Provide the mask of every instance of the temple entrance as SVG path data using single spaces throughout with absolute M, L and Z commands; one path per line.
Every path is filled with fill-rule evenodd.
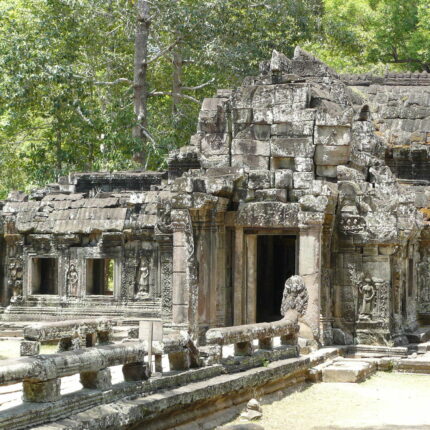
M 257 322 L 269 322 L 278 320 L 282 318 L 280 311 L 284 286 L 286 279 L 295 274 L 296 260 L 296 237 L 284 235 L 258 235 L 257 239 L 257 297 L 256 312 Z

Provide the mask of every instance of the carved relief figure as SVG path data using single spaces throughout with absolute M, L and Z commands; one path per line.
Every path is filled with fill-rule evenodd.
M 67 281 L 68 295 L 72 297 L 76 297 L 78 294 L 78 274 L 76 268 L 74 263 L 70 264 L 69 269 L 67 275 Z
M 136 296 L 138 298 L 145 298 L 149 297 L 149 277 L 150 273 L 149 264 L 147 258 L 143 257 L 141 260 L 141 262 L 139 270 L 138 290 Z
M 364 320 L 370 320 L 372 316 L 373 302 L 375 295 L 376 290 L 371 279 L 370 278 L 366 278 L 363 283 L 359 286 L 359 290 L 361 294 L 362 303 L 361 304 L 361 309 L 359 315 L 359 319 Z

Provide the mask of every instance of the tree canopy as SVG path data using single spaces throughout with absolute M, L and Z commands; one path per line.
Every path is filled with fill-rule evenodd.
M 26 189 L 51 181 L 71 171 L 132 169 L 142 167 L 133 157 L 143 144 L 131 133 L 136 121 L 133 109 L 133 68 L 135 45 L 137 0 L 0 0 L 0 190 L 0 198 L 13 188 Z M 145 167 L 154 169 L 163 167 L 163 156 L 171 149 L 186 144 L 195 128 L 199 104 L 203 97 L 213 94 L 216 88 L 236 86 L 246 75 L 256 73 L 260 61 L 268 58 L 273 48 L 290 56 L 296 45 L 301 45 L 341 72 L 400 70 L 430 70 L 430 6 L 427 0 L 159 0 L 148 2 L 150 13 L 146 83 L 148 96 L 146 126 L 150 137 L 144 141 Z

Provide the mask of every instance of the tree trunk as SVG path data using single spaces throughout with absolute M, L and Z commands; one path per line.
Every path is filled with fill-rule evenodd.
M 137 0 L 137 21 L 136 26 L 135 49 L 134 74 L 134 109 L 136 120 L 136 124 L 133 130 L 133 137 L 141 141 L 141 149 L 134 154 L 134 159 L 143 165 L 145 161 L 145 146 L 146 140 L 145 132 L 147 128 L 147 103 L 148 95 L 147 74 L 148 46 L 149 32 L 151 23 L 150 18 L 150 9 L 148 1 L 144 0 Z
M 182 71 L 183 61 L 180 43 L 179 42 L 173 51 L 173 57 L 172 61 L 173 65 L 172 82 L 172 113 L 175 120 L 179 112 L 179 108 L 180 96 L 182 89 Z M 178 40 L 180 35 L 176 35 Z

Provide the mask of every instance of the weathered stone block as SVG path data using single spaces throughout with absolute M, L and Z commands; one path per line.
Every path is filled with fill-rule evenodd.
M 288 105 L 280 104 L 274 105 L 273 110 L 273 123 L 282 123 L 294 121 L 298 121 L 301 115 L 295 113 L 304 109 L 303 103 L 293 103 Z
M 44 403 L 53 402 L 58 401 L 61 397 L 60 391 L 61 383 L 61 379 L 52 379 L 50 380 L 41 382 L 37 382 L 23 381 L 23 401 L 27 402 Z
M 253 110 L 253 122 L 256 124 L 269 124 L 269 125 L 273 123 L 273 114 L 272 109 L 266 108 L 259 109 L 255 108 Z
M 322 369 L 322 382 L 336 382 L 351 383 L 360 382 L 375 372 L 376 368 L 375 364 L 362 361 L 342 359 L 343 360 L 336 361 Z
M 202 154 L 200 159 L 202 168 L 215 168 L 226 167 L 230 166 L 230 155 L 214 155 L 206 156 Z
M 312 136 L 313 133 L 314 123 L 313 121 L 299 121 L 301 122 L 296 122 L 276 123 L 271 126 L 271 136 L 297 137 L 301 137 Z
M 111 373 L 109 368 L 97 371 L 91 372 L 93 371 L 83 372 L 80 373 L 80 381 L 83 387 L 91 389 L 108 390 L 111 386 Z
M 337 167 L 339 166 L 329 166 L 327 165 L 323 166 L 317 165 L 316 168 L 316 172 L 317 176 L 332 178 L 336 178 L 337 174 Z
M 327 206 L 328 202 L 328 200 L 326 196 L 320 196 L 316 197 L 312 195 L 307 195 L 300 198 L 299 201 L 302 210 L 312 212 L 324 212 Z
M 333 166 L 341 164 L 346 164 L 349 160 L 350 150 L 350 146 L 337 146 L 317 145 L 315 151 L 315 162 L 317 165 L 328 166 Z
M 284 169 L 277 169 L 279 170 L 275 170 L 275 184 L 274 182 L 275 188 L 292 188 L 293 182 L 293 174 L 292 170 Z
M 315 148 L 313 144 L 312 138 L 292 138 L 273 137 L 271 140 L 271 155 L 278 157 L 293 157 L 297 156 L 302 157 L 312 157 L 314 154 Z
M 253 96 L 253 106 L 259 108 L 263 108 L 262 110 L 269 108 L 274 104 L 275 90 L 273 86 L 269 85 L 260 85 L 257 86 Z M 255 116 L 254 119 L 255 121 Z
M 211 156 L 212 155 L 228 155 L 230 150 L 230 139 L 228 134 L 218 134 L 206 134 L 201 140 L 201 149 L 203 154 Z
M 284 187 L 283 189 L 271 188 L 272 189 L 256 190 L 255 193 L 255 200 L 258 201 L 272 201 L 287 202 L 287 191 Z
M 271 186 L 271 172 L 270 172 L 266 170 L 253 170 L 255 171 L 250 171 L 248 177 L 248 188 L 251 189 L 263 189 L 270 188 Z
M 223 133 L 227 131 L 227 123 L 225 118 L 225 114 L 220 112 L 214 111 L 205 111 L 201 110 L 199 114 L 198 123 L 198 132 L 211 133 Z
M 344 146 L 350 145 L 351 141 L 351 131 L 350 127 L 339 127 L 321 126 L 317 126 L 316 129 L 316 133 L 315 137 L 316 139 L 316 144 L 320 145 L 335 146 Z
M 252 109 L 248 108 L 239 108 L 237 109 L 233 109 L 233 122 L 238 123 L 243 123 L 248 124 L 252 122 Z
M 260 170 L 269 168 L 269 157 L 256 155 L 232 155 L 232 167 L 247 167 L 250 169 Z
M 295 170 L 299 172 L 312 172 L 314 168 L 313 160 L 312 158 L 300 157 L 295 157 Z
M 363 173 L 355 169 L 341 165 L 337 166 L 337 178 L 338 180 L 347 181 L 363 181 L 365 178 Z
M 314 174 L 310 172 L 294 172 L 293 175 L 293 187 L 296 189 L 307 189 L 311 188 L 313 179 L 314 179 Z
M 269 140 L 271 135 L 271 126 L 267 124 L 255 124 L 251 126 L 251 131 L 255 139 L 260 140 Z
M 214 195 L 228 198 L 232 195 L 234 187 L 233 181 L 231 177 L 210 177 L 205 180 L 205 184 L 207 192 Z
M 233 139 L 232 144 L 232 155 L 249 155 L 266 156 L 270 156 L 270 145 L 269 141 L 250 140 L 240 139 Z
M 22 340 L 20 344 L 20 355 L 23 356 L 31 356 L 38 355 L 40 352 L 40 342 L 36 341 L 32 341 Z

